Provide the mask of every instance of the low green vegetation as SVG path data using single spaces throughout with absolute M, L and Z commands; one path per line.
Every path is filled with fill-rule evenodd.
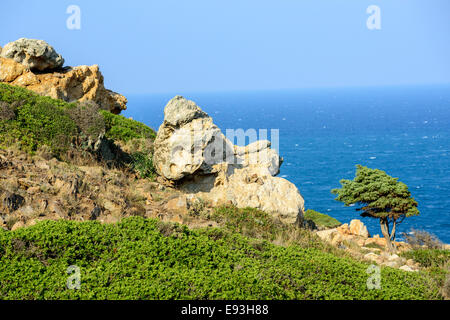
M 408 251 L 402 253 L 402 257 L 403 256 L 408 259 L 412 259 L 419 263 L 423 267 L 427 268 L 434 267 L 441 267 L 447 265 L 450 267 L 450 250 L 428 249 L 416 249 Z
M 314 248 L 340 255 L 346 255 L 340 252 L 334 247 L 323 242 L 311 231 L 304 228 L 299 228 L 295 225 L 287 225 L 276 218 L 263 211 L 253 208 L 238 208 L 234 206 L 222 206 L 214 209 L 211 219 L 219 223 L 220 226 L 226 230 L 233 233 L 238 233 L 244 236 L 259 239 L 267 240 L 277 245 L 288 246 L 293 244 L 304 248 Z
M 325 214 L 323 214 L 314 210 L 309 209 L 305 211 L 304 216 L 305 220 L 309 220 L 313 222 L 317 227 L 322 228 L 328 229 L 329 228 L 334 228 L 339 226 L 343 223 L 340 222 L 336 219 L 332 217 Z
M 67 103 L 63 101 L 39 95 L 22 88 L 0 83 L 0 100 L 2 104 L 0 111 L 0 124 L 1 142 L 6 142 L 6 135 L 17 140 L 26 150 L 34 151 L 41 145 L 46 145 L 51 147 L 57 155 L 69 148 L 72 139 L 79 135 L 94 136 L 104 133 L 108 139 L 127 142 L 135 138 L 155 139 L 155 133 L 152 129 L 139 122 L 100 109 L 94 102 L 81 102 Z
M 423 274 L 409 273 L 385 267 L 381 272 L 381 290 L 367 290 L 368 265 L 346 258 L 341 258 L 314 248 L 304 248 L 294 245 L 285 247 L 274 245 L 264 240 L 248 238 L 222 229 L 211 228 L 192 231 L 179 225 L 163 223 L 157 220 L 135 217 L 125 219 L 117 224 L 101 224 L 97 222 L 46 221 L 29 228 L 12 231 L 0 231 L 0 299 L 7 299 L 437 299 L 441 298 L 437 288 L 431 286 Z M 74 278 L 67 271 L 69 266 L 79 266 L 81 284 L 80 289 L 67 289 L 67 282 Z
M 77 133 L 77 128 L 75 123 L 69 116 L 66 111 L 68 104 L 60 100 L 56 100 L 46 97 L 40 96 L 24 89 L 15 87 L 0 83 L 0 102 L 2 105 L 0 117 L 0 145 L 9 145 L 14 143 L 18 143 L 20 148 L 30 152 L 35 151 L 41 145 L 48 145 L 53 153 L 59 154 L 67 150 Z
M 152 180 L 155 178 L 156 174 L 153 162 L 152 154 L 145 153 L 141 152 L 136 152 L 132 154 L 131 155 L 131 169 L 138 173 L 140 178 L 148 178 Z
M 71 150 L 79 151 L 92 146 L 96 140 L 105 135 L 111 145 L 130 142 L 139 146 L 150 146 L 155 137 L 155 132 L 150 128 L 139 122 L 102 110 L 94 102 L 78 102 L 68 103 L 60 100 L 38 95 L 28 90 L 22 88 L 0 83 L 0 147 L 8 147 L 14 145 L 25 151 L 32 153 L 43 147 L 49 148 L 52 155 L 61 159 L 68 159 L 64 156 Z M 152 148 L 141 148 L 142 150 L 133 151 L 128 156 L 116 155 L 125 164 L 144 178 L 153 178 L 155 173 L 152 158 Z M 110 148 L 115 151 L 119 148 Z
M 441 293 L 446 299 L 450 299 L 450 250 L 423 248 L 421 249 L 416 249 L 408 251 L 401 253 L 401 257 L 402 256 L 408 259 L 412 259 L 420 264 L 433 279 L 437 286 L 441 288 Z
M 252 208 L 247 208 L 239 209 L 233 206 L 223 206 L 215 209 L 212 218 L 212 219 L 219 223 L 223 223 L 224 227 L 233 232 L 240 233 L 246 236 L 274 240 L 278 231 L 281 231 L 282 227 L 281 223 L 277 223 L 266 213 L 260 210 Z
M 121 115 L 116 115 L 104 110 L 101 110 L 100 113 L 104 116 L 106 128 L 106 137 L 113 140 L 118 140 L 122 141 L 127 142 L 133 139 L 140 138 L 150 139 L 154 140 L 156 136 L 154 130 L 143 124 L 139 122 L 125 117 Z

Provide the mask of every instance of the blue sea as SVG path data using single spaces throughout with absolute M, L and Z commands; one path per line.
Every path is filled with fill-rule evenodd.
M 399 234 L 413 229 L 422 229 L 434 234 L 445 243 L 450 243 L 450 86 L 418 86 L 410 87 L 346 88 L 214 93 L 183 93 L 142 95 L 128 95 L 128 109 L 123 114 L 157 129 L 163 121 L 163 108 L 175 94 L 180 94 L 194 101 L 211 116 L 224 133 L 226 129 L 279 129 L 279 151 L 284 160 L 279 176 L 287 179 L 296 185 L 305 199 L 305 207 L 331 215 L 346 224 L 355 218 L 360 218 L 354 207 L 344 207 L 342 203 L 335 201 L 329 190 L 339 187 L 341 179 L 353 179 L 356 163 L 384 170 L 408 185 L 413 196 L 419 203 L 420 216 L 405 219 L 399 227 Z M 378 221 L 368 218 L 363 218 L 372 235 L 381 233 Z

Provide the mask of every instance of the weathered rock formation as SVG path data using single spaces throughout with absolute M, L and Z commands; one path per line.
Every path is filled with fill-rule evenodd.
M 364 223 L 357 219 L 353 219 L 350 224 L 344 224 L 336 228 L 317 231 L 316 234 L 322 239 L 337 247 L 343 248 L 352 254 L 364 260 L 376 263 L 376 264 L 400 269 L 404 271 L 414 272 L 420 270 L 420 265 L 412 260 L 408 260 L 404 258 L 400 257 L 396 254 L 391 254 L 387 251 L 383 251 L 386 247 L 386 238 L 381 238 L 377 235 L 371 237 Z M 401 252 L 412 249 L 410 245 L 404 242 L 395 241 L 394 244 L 398 251 Z
M 33 71 L 42 71 L 60 68 L 64 65 L 64 60 L 61 55 L 56 52 L 54 48 L 44 41 L 40 40 L 21 38 L 21 39 L 7 44 L 1 51 L 1 57 L 11 59 L 20 64 Z
M 317 233 L 318 236 L 334 245 L 339 245 L 346 241 L 351 241 L 356 243 L 360 246 L 363 246 L 371 239 L 368 231 L 366 226 L 360 220 L 354 219 L 348 224 L 344 224 L 336 228 L 319 231 Z
M 352 242 L 356 244 L 361 247 L 370 246 L 377 246 L 383 249 L 386 245 L 386 240 L 378 235 L 371 237 L 364 223 L 357 219 L 353 219 L 350 224 L 344 224 L 336 228 L 318 231 L 316 233 L 320 238 L 334 245 L 338 246 L 346 242 Z M 396 247 L 400 250 L 406 248 L 406 243 L 402 242 L 395 242 Z
M 4 82 L 10 84 L 26 88 L 39 94 L 62 100 L 69 102 L 77 100 L 81 101 L 90 100 L 96 102 L 101 108 L 117 114 L 126 109 L 127 98 L 104 87 L 104 79 L 99 69 L 98 65 L 61 68 L 65 60 L 55 52 L 53 48 L 43 41 L 38 40 L 20 39 L 19 40 L 8 44 L 1 50 L 0 57 L 0 82 Z
M 160 175 L 171 181 L 179 181 L 180 187 L 183 191 L 209 201 L 214 205 L 231 204 L 241 208 L 246 207 L 257 208 L 273 214 L 288 223 L 294 223 L 303 219 L 304 201 L 297 188 L 287 180 L 275 177 L 278 173 L 282 161 L 276 151 L 270 148 L 270 141 L 256 141 L 245 147 L 234 145 L 220 130 L 214 123 L 212 119 L 193 102 L 177 96 L 168 103 L 164 110 L 165 116 L 163 124 L 160 126 L 154 147 L 154 161 L 156 169 Z

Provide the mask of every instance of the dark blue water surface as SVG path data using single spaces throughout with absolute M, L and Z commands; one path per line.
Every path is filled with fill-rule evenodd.
M 414 87 L 323 89 L 316 89 L 269 92 L 249 92 L 181 94 L 195 102 L 214 119 L 216 123 L 225 133 L 225 129 L 279 129 L 279 151 L 284 160 L 280 176 L 289 180 L 298 187 L 306 202 L 306 207 L 329 214 L 344 223 L 359 217 L 355 209 L 334 200 L 330 190 L 340 186 L 339 181 L 344 178 L 353 180 L 356 164 L 382 169 L 408 185 L 412 194 L 419 203 L 420 216 L 406 219 L 398 229 L 407 233 L 412 228 L 425 230 L 435 234 L 444 242 L 450 243 L 450 87 L 442 86 L 428 87 Z M 145 123 L 157 130 L 163 119 L 163 108 L 175 94 L 129 95 L 128 110 L 123 114 Z M 371 234 L 379 234 L 379 223 L 375 220 L 364 218 Z

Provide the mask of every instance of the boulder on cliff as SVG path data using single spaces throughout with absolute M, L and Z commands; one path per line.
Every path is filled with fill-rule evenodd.
M 240 208 L 249 207 L 258 208 L 274 215 L 288 223 L 294 223 L 303 220 L 304 201 L 297 188 L 287 180 L 273 176 L 278 174 L 282 160 L 276 151 L 272 149 L 269 141 L 256 141 L 247 146 L 235 146 L 221 131 L 213 122 L 211 118 L 193 102 L 177 95 L 166 106 L 164 112 L 164 121 L 158 131 L 154 146 L 154 162 L 157 172 L 166 179 L 173 181 L 178 181 L 182 190 L 212 202 L 213 205 L 232 204 Z
M 101 108 L 117 114 L 126 109 L 127 99 L 123 96 L 104 87 L 104 79 L 99 69 L 98 65 L 60 68 L 65 59 L 59 59 L 54 49 L 44 42 L 45 45 L 40 46 L 34 42 L 39 40 L 21 39 L 5 46 L 1 52 L 0 57 L 0 82 L 4 82 L 10 84 L 26 88 L 39 94 L 70 102 L 77 100 L 82 101 L 95 101 Z M 27 43 L 31 47 L 26 47 Z M 20 52 L 18 48 L 22 48 Z
M 64 65 L 64 60 L 61 55 L 56 52 L 55 49 L 46 42 L 41 40 L 21 38 L 21 39 L 6 44 L 1 52 L 1 57 L 14 60 L 15 62 L 19 63 L 33 71 L 42 71 L 60 68 Z

